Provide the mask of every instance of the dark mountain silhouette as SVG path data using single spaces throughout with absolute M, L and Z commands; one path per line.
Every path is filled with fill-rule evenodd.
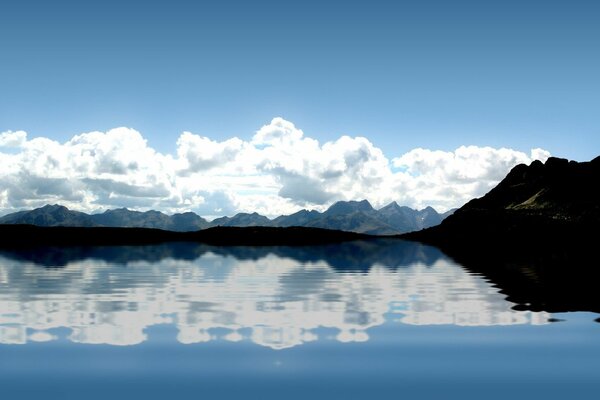
M 194 231 L 216 226 L 231 227 L 250 227 L 254 226 L 281 227 L 299 226 L 339 230 L 378 235 L 393 235 L 429 227 L 438 224 L 445 218 L 446 214 L 440 214 L 430 207 L 419 211 L 406 207 L 400 207 L 394 202 L 379 210 L 374 209 L 367 200 L 361 201 L 341 201 L 334 204 L 324 212 L 302 210 L 293 214 L 280 216 L 272 220 L 257 213 L 239 213 L 231 217 L 222 217 L 209 222 L 192 212 L 170 215 L 154 210 L 143 212 L 129 210 L 125 208 L 109 210 L 99 214 L 88 214 L 69 210 L 65 207 L 57 205 L 49 205 L 30 211 L 23 211 L 0 217 L 0 224 L 28 224 L 40 226 L 111 227 L 127 227 L 150 228 L 181 232 Z
M 513 168 L 503 181 L 482 198 L 474 199 L 470 201 L 446 219 L 439 226 L 406 235 L 407 238 L 436 244 L 446 248 L 506 245 L 513 251 L 518 248 L 528 252 L 534 246 L 544 247 L 553 243 L 570 244 L 586 242 L 597 232 L 600 221 L 600 156 L 589 162 L 578 162 L 555 158 L 549 158 L 545 164 L 536 160 L 528 166 L 522 164 Z

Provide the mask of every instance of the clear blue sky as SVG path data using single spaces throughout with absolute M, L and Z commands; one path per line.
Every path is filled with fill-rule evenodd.
M 344 134 L 365 136 L 392 158 L 416 147 L 450 150 L 464 144 L 502 146 L 525 151 L 538 146 L 558 155 L 584 161 L 600 154 L 600 2 L 596 1 L 293 1 L 143 1 L 3 1 L 0 6 L 0 131 L 25 129 L 31 137 L 44 136 L 63 141 L 78 133 L 127 125 L 142 132 L 153 147 L 165 152 L 174 152 L 176 139 L 184 129 L 219 140 L 235 136 L 246 139 L 275 116 L 282 116 L 318 140 L 334 139 Z

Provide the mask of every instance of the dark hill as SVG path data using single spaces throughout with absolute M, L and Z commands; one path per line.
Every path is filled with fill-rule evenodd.
M 438 226 L 418 232 L 409 233 L 403 237 L 415 240 L 436 244 L 445 248 L 456 247 L 476 249 L 483 245 L 484 247 L 504 245 L 513 250 L 519 249 L 527 251 L 533 247 L 547 246 L 551 244 L 572 244 L 588 242 L 591 238 L 596 237 L 600 220 L 600 156 L 589 162 L 578 162 L 555 158 L 549 158 L 545 164 L 535 160 L 531 165 L 517 165 L 498 185 L 482 198 L 472 200 L 459 209 Z
M 193 232 L 180 232 L 143 228 L 87 227 L 43 227 L 31 225 L 0 225 L 0 235 L 3 239 L 0 243 L 0 248 L 11 249 L 21 249 L 36 248 L 42 246 L 101 246 L 154 244 L 172 242 L 192 242 L 226 246 L 237 245 L 245 246 L 306 245 L 316 245 L 371 238 L 361 234 L 316 228 L 298 227 L 281 228 L 277 227 L 214 227 Z

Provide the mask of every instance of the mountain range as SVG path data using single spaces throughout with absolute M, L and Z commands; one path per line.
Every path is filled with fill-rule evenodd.
M 441 214 L 430 207 L 420 210 L 415 210 L 393 202 L 376 211 L 366 199 L 361 201 L 339 201 L 323 212 L 302 210 L 290 215 L 284 215 L 271 219 L 257 213 L 239 213 L 231 217 L 221 217 L 210 222 L 192 212 L 181 213 L 170 215 L 154 210 L 143 212 L 129 210 L 125 208 L 108 210 L 102 213 L 91 214 L 70 210 L 62 205 L 48 205 L 33 210 L 16 212 L 0 217 L 0 224 L 27 224 L 39 226 L 104 227 L 128 227 L 151 228 L 182 232 L 194 231 L 218 226 L 229 227 L 290 227 L 294 226 L 331 229 L 376 235 L 394 235 L 432 227 L 442 222 L 454 210 Z

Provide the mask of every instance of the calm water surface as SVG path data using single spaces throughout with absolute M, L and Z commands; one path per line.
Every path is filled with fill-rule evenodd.
M 280 399 L 449 398 L 472 399 L 518 398 L 597 399 L 600 382 L 600 326 L 595 313 L 553 313 L 515 310 L 504 294 L 481 275 L 469 272 L 434 248 L 394 240 L 303 248 L 216 248 L 187 244 L 146 247 L 50 249 L 24 252 L 4 252 L 0 257 L 0 395 L 8 399 L 235 398 Z

